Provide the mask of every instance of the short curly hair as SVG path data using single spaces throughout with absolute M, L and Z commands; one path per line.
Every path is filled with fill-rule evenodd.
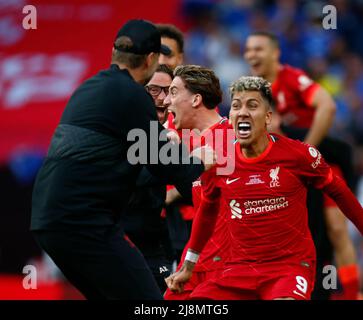
M 268 102 L 269 106 L 273 107 L 273 101 L 270 82 L 269 82 L 261 77 L 251 76 L 243 76 L 239 78 L 239 79 L 232 83 L 229 89 L 231 97 L 233 99 L 233 95 L 237 92 L 248 91 L 259 91 L 264 99 Z
M 177 67 L 174 71 L 174 77 L 180 77 L 183 81 L 186 88 L 191 92 L 195 94 L 200 94 L 203 100 L 203 104 L 209 109 L 214 109 L 222 100 L 222 92 L 219 79 L 212 70 L 201 66 L 195 65 L 182 65 Z

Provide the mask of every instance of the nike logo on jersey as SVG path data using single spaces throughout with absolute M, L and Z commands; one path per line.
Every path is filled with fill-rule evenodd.
M 229 178 L 227 178 L 226 183 L 228 185 L 240 179 L 240 177 L 238 178 L 234 178 L 236 179 L 229 180 Z

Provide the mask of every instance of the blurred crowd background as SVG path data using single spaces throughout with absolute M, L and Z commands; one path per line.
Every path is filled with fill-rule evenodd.
M 183 13 L 192 27 L 187 31 L 186 50 L 187 62 L 213 67 L 221 79 L 225 88 L 234 80 L 242 74 L 249 74 L 249 69 L 243 58 L 244 42 L 247 36 L 252 32 L 258 30 L 270 31 L 278 35 L 282 54 L 281 58 L 282 62 L 304 69 L 316 81 L 322 84 L 334 97 L 338 108 L 335 123 L 330 134 L 357 145 L 363 145 L 363 105 L 363 34 L 359 31 L 363 29 L 363 1 L 353 1 L 338 0 L 326 2 L 320 1 L 279 0 L 275 1 L 230 0 L 224 1 L 196 1 L 186 0 L 183 4 Z M 337 10 L 337 30 L 325 30 L 322 26 L 323 16 L 323 6 L 327 4 L 334 5 Z M 228 99 L 225 99 L 224 112 L 228 113 Z
M 28 232 L 32 184 L 46 152 L 49 141 L 69 96 L 81 82 L 109 64 L 112 43 L 117 30 L 129 18 L 148 19 L 156 23 L 173 23 L 185 33 L 185 62 L 212 67 L 220 78 L 225 92 L 223 104 L 219 107 L 222 114 L 227 115 L 229 108 L 228 85 L 242 75 L 249 74 L 249 68 L 243 58 L 244 42 L 248 34 L 257 30 L 267 30 L 277 34 L 280 41 L 283 62 L 303 69 L 333 95 L 337 105 L 336 119 L 330 135 L 346 141 L 353 147 L 357 198 L 363 203 L 363 0 L 335 0 L 329 1 L 279 0 L 272 1 L 254 0 L 167 0 L 151 1 L 141 0 L 136 3 L 126 0 L 115 1 L 105 0 L 76 0 L 32 1 L 38 12 L 37 30 L 23 30 L 22 25 L 22 9 L 27 3 L 22 0 L 1 0 L 0 5 L 0 298 L 55 298 L 66 297 L 65 290 L 56 285 L 58 276 L 50 266 L 51 262 L 44 258 Z M 21 283 L 23 267 L 27 264 L 38 264 L 43 281 L 43 291 L 24 293 Z M 337 12 L 337 30 L 326 30 L 322 27 L 323 5 L 335 5 Z M 357 251 L 363 276 L 363 240 L 351 223 L 350 229 Z

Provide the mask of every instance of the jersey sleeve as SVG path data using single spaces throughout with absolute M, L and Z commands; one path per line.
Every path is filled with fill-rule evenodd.
M 334 174 L 332 181 L 327 185 L 322 190 L 331 197 L 337 204 L 346 217 L 350 219 L 361 233 L 363 236 L 363 209 L 361 205 L 352 192 L 347 186 L 343 180 L 338 176 Z
M 211 169 L 210 172 L 206 172 L 201 176 L 202 183 L 202 187 L 201 202 L 193 221 L 192 230 L 190 240 L 188 244 L 190 249 L 200 253 L 201 252 L 211 236 L 212 236 L 217 219 L 219 210 L 220 189 L 218 187 L 217 183 L 218 179 L 215 173 L 215 169 Z
M 333 177 L 333 173 L 329 165 L 325 161 L 323 157 L 319 151 L 315 147 L 308 144 L 302 143 L 298 143 L 296 146 L 299 156 L 297 167 L 298 173 L 299 175 L 307 185 L 310 185 L 318 189 L 322 189 L 332 181 Z
M 218 186 L 218 180 L 219 182 L 218 176 L 216 173 L 216 167 L 215 167 L 210 170 L 206 172 L 204 172 L 201 176 L 201 198 L 203 201 L 210 202 L 214 202 L 219 198 L 220 194 L 220 190 Z
M 294 70 L 291 74 L 290 82 L 293 87 L 295 92 L 299 95 L 306 106 L 313 107 L 313 97 L 316 90 L 320 88 L 320 85 L 312 80 L 310 77 L 301 70 L 297 69 L 294 69 Z

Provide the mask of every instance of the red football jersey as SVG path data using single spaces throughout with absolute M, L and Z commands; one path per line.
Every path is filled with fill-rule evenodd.
M 227 227 L 224 214 L 219 214 L 213 234 L 204 248 L 196 265 L 194 270 L 197 272 L 204 271 L 210 271 L 220 267 L 227 259 L 229 255 L 229 240 Z M 233 142 L 235 136 L 232 128 L 227 118 L 223 118 L 218 123 L 211 127 L 202 135 L 200 139 L 196 139 L 192 132 L 190 139 L 190 146 L 191 150 L 207 144 L 211 146 L 216 152 L 219 159 L 226 157 L 229 151 L 234 150 Z M 201 179 L 207 175 L 212 175 L 209 171 L 202 174 L 200 178 L 194 182 L 192 190 L 194 210 L 197 211 L 201 200 Z M 183 262 L 188 247 L 188 243 L 184 249 L 179 268 Z
M 311 184 L 317 188 L 321 188 L 330 183 L 333 177 L 330 167 L 326 164 L 318 150 L 309 145 L 274 134 L 269 136 L 270 141 L 266 150 L 257 158 L 245 158 L 238 142 L 235 146 L 236 167 L 233 175 L 223 176 L 207 176 L 207 179 L 202 179 L 202 189 L 203 195 L 207 201 L 215 201 L 217 196 L 220 200 L 220 212 L 224 212 L 230 235 L 231 256 L 229 262 L 235 263 L 246 262 L 255 263 L 278 260 L 303 262 L 315 261 L 315 250 L 309 229 L 306 203 L 307 185 Z
M 205 144 L 197 144 L 193 146 L 197 140 L 197 135 L 193 134 L 192 130 L 190 135 L 183 136 L 183 129 L 176 130 L 174 123 L 173 124 L 174 117 L 172 113 L 169 113 L 167 120 L 164 125 L 164 127 L 171 130 L 175 130 L 184 143 L 188 146 L 189 150 L 193 150 L 195 148 Z M 184 220 L 189 221 L 193 220 L 195 212 L 195 207 L 187 204 L 179 204 L 179 211 L 183 219 Z M 225 118 L 222 118 L 221 123 L 229 120 Z M 168 186 L 168 190 L 175 187 L 173 186 Z M 205 136 L 201 136 L 200 139 L 205 140 Z M 220 113 L 217 105 L 216 112 Z M 185 132 L 190 132 L 190 130 L 186 128 Z M 213 131 L 213 127 L 208 129 Z M 218 122 L 215 126 L 219 126 Z M 198 181 L 195 183 L 198 184 Z
M 276 79 L 272 85 L 272 95 L 276 105 L 277 112 L 282 115 L 283 124 L 301 128 L 310 128 L 313 120 L 315 110 L 312 104 L 312 98 L 314 93 L 320 86 L 306 75 L 302 70 L 284 64 L 279 71 Z

